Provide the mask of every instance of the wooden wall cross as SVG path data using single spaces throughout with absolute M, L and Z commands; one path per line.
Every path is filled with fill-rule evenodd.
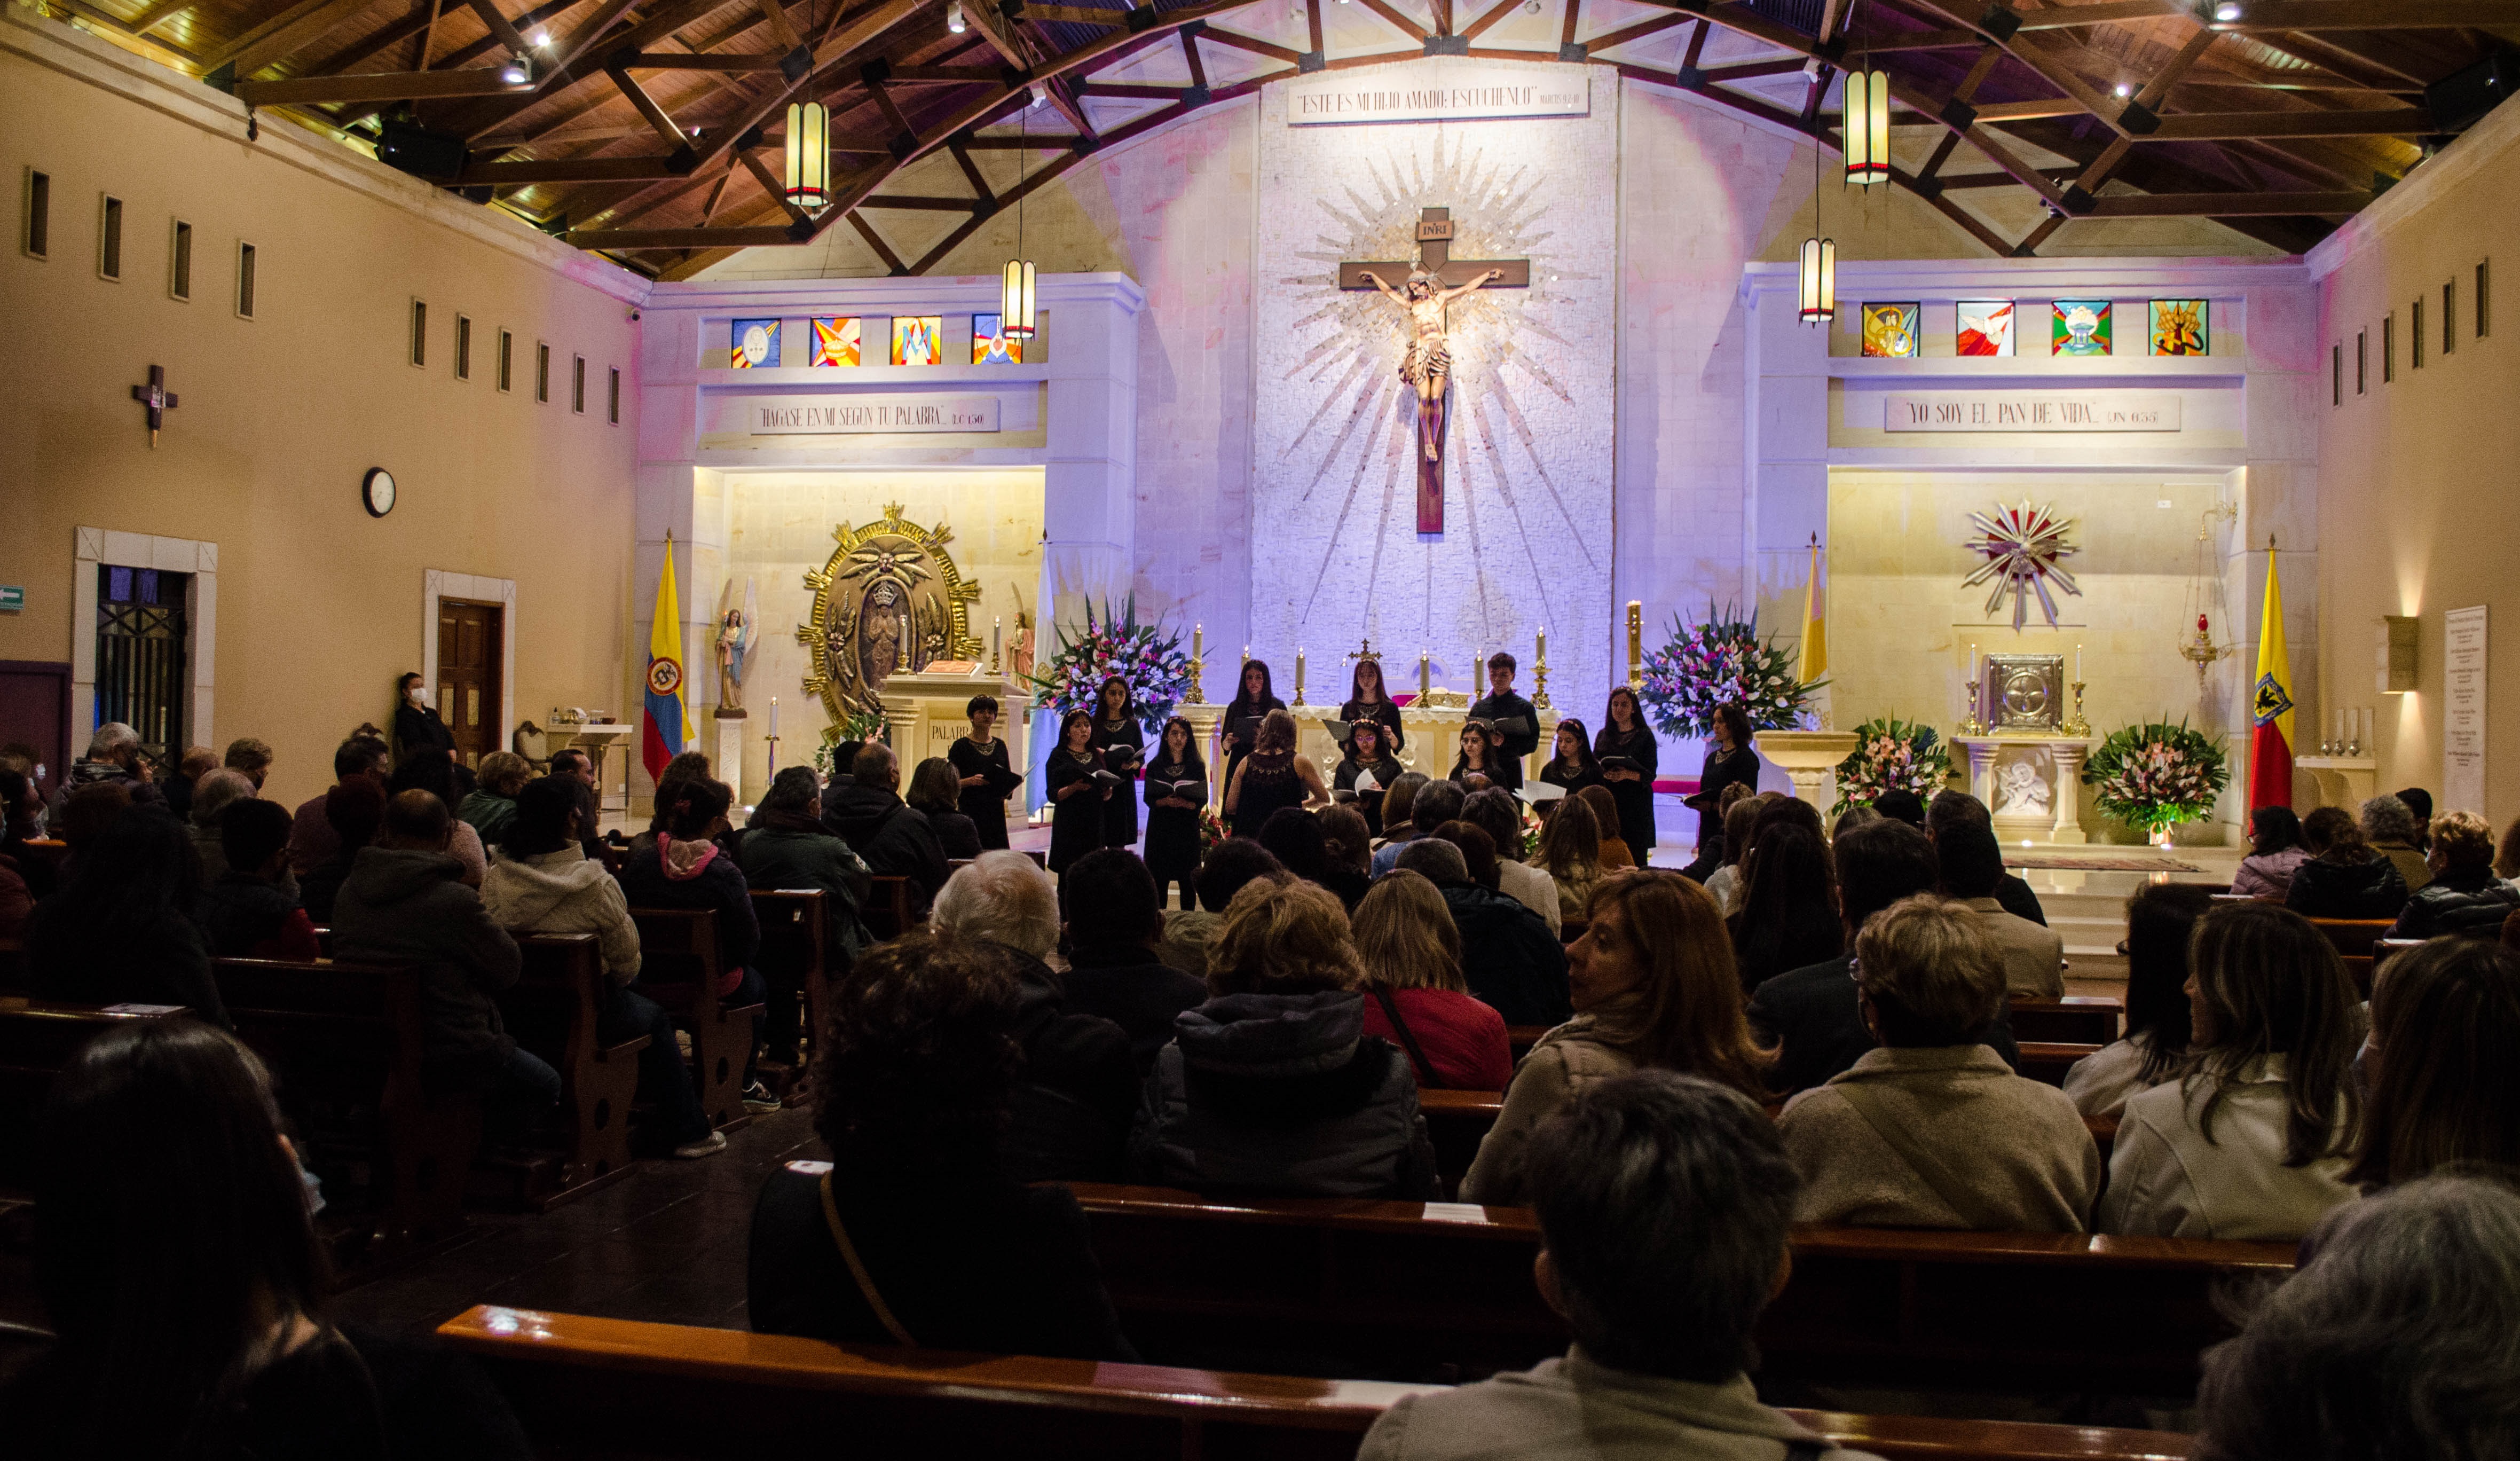
M 163 423 L 165 411 L 176 408 L 179 403 L 178 395 L 164 388 L 164 368 L 154 364 L 150 368 L 147 385 L 136 385 L 129 388 L 131 397 L 145 406 L 151 445 L 155 449 Z
M 1452 374 L 1446 315 L 1448 302 L 1482 287 L 1528 288 L 1530 260 L 1453 260 L 1449 252 L 1456 229 L 1448 207 L 1423 207 L 1416 232 L 1420 256 L 1414 266 L 1407 261 L 1341 261 L 1337 286 L 1342 290 L 1378 289 L 1410 313 L 1412 338 L 1400 373 L 1418 395 L 1418 531 L 1440 534 L 1444 526 L 1443 446 L 1448 423 L 1447 397 Z

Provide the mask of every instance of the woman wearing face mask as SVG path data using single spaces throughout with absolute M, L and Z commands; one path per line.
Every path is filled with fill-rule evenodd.
M 391 726 L 393 758 L 397 764 L 409 753 L 433 747 L 452 753 L 455 739 L 431 702 L 430 693 L 421 674 L 408 671 L 397 681 L 397 701 Z
M 1706 1077 L 1764 1101 L 1764 1075 L 1775 1056 L 1754 1043 L 1721 912 L 1703 887 L 1669 870 L 1629 870 L 1597 883 L 1587 903 L 1588 931 L 1568 951 L 1569 996 L 1576 1015 L 1545 1035 L 1520 1062 L 1507 1090 L 1503 1109 L 1460 1187 L 1462 1202 L 1515 1206 L 1530 1201 L 1524 1174 L 1530 1140 L 1539 1127 L 1593 1085 L 1644 1067 Z

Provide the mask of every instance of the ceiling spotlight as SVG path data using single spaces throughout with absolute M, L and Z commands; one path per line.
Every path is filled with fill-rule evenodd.
M 946 16 L 949 31 L 956 34 L 966 33 L 968 23 L 962 0 L 954 0 L 948 7 Z
M 532 68 L 530 60 L 526 55 L 519 53 L 513 56 L 501 68 L 500 77 L 505 84 L 516 86 L 529 84 L 532 79 Z
M 2242 12 L 2240 4 L 2227 2 L 2218 4 L 2213 12 L 2216 21 L 2226 23 L 2237 22 L 2241 17 Z
M 547 29 L 537 28 L 529 38 L 530 45 L 537 50 L 549 50 L 552 44 L 551 34 Z
M 1042 83 L 1036 82 L 1029 87 L 1029 99 L 1026 110 L 1033 110 L 1045 105 L 1048 100 L 1047 89 Z
M 2132 97 L 2132 88 L 2128 83 L 2120 82 L 2114 88 L 2114 95 L 2121 99 Z

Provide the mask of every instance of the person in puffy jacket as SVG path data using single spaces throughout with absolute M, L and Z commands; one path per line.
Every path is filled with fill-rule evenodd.
M 447 851 L 455 823 L 443 800 L 432 793 L 412 788 L 388 800 L 377 843 L 359 848 L 333 903 L 334 955 L 340 963 L 414 967 L 420 974 L 427 1075 L 434 1085 L 483 1092 L 504 1134 L 518 1134 L 533 1118 L 557 1104 L 562 1086 L 557 1071 L 518 1045 L 506 1030 L 496 995 L 517 982 L 521 959 L 514 939 L 489 917 L 476 891 L 464 884 L 465 866 Z
M 1410 1059 L 1390 1042 L 1364 1033 L 1365 973 L 1336 896 L 1283 872 L 1246 884 L 1230 904 L 1212 953 L 1208 1001 L 1177 1018 L 1174 1041 L 1158 1052 L 1131 1138 L 1131 1166 L 1139 1180 L 1207 1193 L 1430 1201 L 1442 1195 Z
M 2520 890 L 2494 873 L 2495 843 L 2491 825 L 2474 812 L 2451 811 L 2432 820 L 2427 862 L 2434 879 L 2410 895 L 2389 936 L 2398 938 L 2426 938 L 2448 935 L 2498 937 L 2507 916 L 2520 909 Z
M 2338 807 L 2319 807 L 2303 821 L 2303 839 L 2313 855 L 2296 866 L 2283 905 L 2312 919 L 2369 920 L 2398 917 L 2409 895 L 2407 885 L 2393 861 L 2371 849 L 2353 815 Z
M 878 741 L 861 746 L 851 763 L 852 777 L 844 787 L 836 777 L 822 799 L 823 828 L 844 841 L 877 876 L 901 876 L 910 882 L 914 909 L 924 909 L 942 888 L 948 875 L 947 859 L 934 829 L 922 812 L 906 804 L 898 794 L 901 768 L 893 752 Z
M 677 1158 L 698 1159 L 724 1150 L 724 1137 L 712 1130 L 678 1046 L 671 1015 L 635 985 L 643 962 L 639 936 L 620 884 L 582 852 L 582 799 L 573 779 L 556 776 L 527 783 L 517 795 L 503 826 L 504 839 L 485 876 L 480 897 L 492 920 L 515 935 L 590 934 L 596 936 L 607 980 L 596 996 L 598 1041 L 608 1045 L 648 1034 L 651 1043 L 640 1052 L 638 1096 L 661 1112 L 662 1142 Z
M 732 790 L 724 783 L 701 777 L 673 783 L 658 831 L 633 842 L 629 857 L 616 877 L 630 908 L 710 910 L 717 913 L 719 1001 L 730 1007 L 762 1006 L 767 983 L 751 966 L 760 944 L 759 925 L 748 885 L 736 863 L 711 838 L 732 803 Z M 744 1076 L 743 1104 L 757 1114 L 780 1110 L 780 1101 L 753 1079 L 753 1061 L 762 1037 L 763 1018 L 756 1012 Z
M 194 915 L 214 958 L 241 957 L 313 961 L 323 956 L 318 938 L 289 878 L 286 857 L 292 822 L 289 809 L 276 803 L 248 798 L 230 803 L 218 820 L 225 871 L 195 900 Z

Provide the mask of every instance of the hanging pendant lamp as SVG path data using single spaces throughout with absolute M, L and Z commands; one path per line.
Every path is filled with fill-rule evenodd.
M 791 103 L 787 110 L 784 191 L 787 201 L 808 211 L 822 211 L 830 203 L 830 156 L 827 108 L 817 102 Z
M 1868 187 L 1888 181 L 1890 161 L 1889 139 L 1889 80 L 1886 72 L 1868 68 L 1847 72 L 1841 94 L 1843 152 L 1846 183 Z
M 1818 326 L 1833 320 L 1835 309 L 1835 244 L 1821 232 L 1820 146 L 1815 138 L 1814 235 L 1803 242 L 1799 255 L 1798 282 L 1798 318 L 1802 324 Z
M 1023 182 L 1028 163 L 1028 132 L 1031 105 L 1027 105 L 1022 114 L 1022 135 L 1026 146 L 1019 151 L 1018 219 L 1018 242 L 1014 256 L 1005 264 L 1002 277 L 1001 329 L 1007 339 L 1017 341 L 1031 339 L 1036 333 L 1036 271 L 1034 263 L 1023 256 Z

